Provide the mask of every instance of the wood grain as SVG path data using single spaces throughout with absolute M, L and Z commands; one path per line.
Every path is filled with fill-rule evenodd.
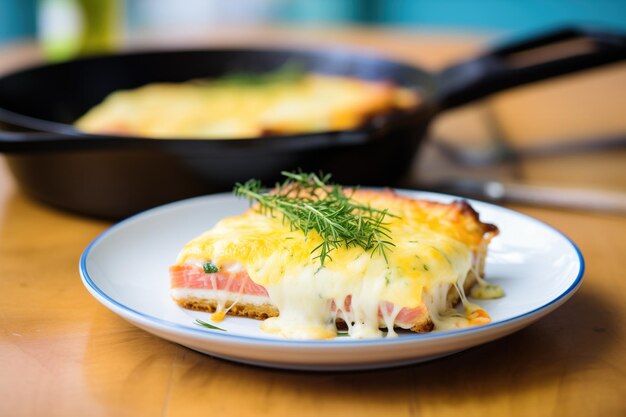
M 512 207 L 557 227 L 579 244 L 588 264 L 580 291 L 565 305 L 537 323 L 508 337 L 438 361 L 383 371 L 321 374 L 269 370 L 231 363 L 202 355 L 158 338 L 131 326 L 94 300 L 81 284 L 76 265 L 84 247 L 110 224 L 50 209 L 24 196 L 12 180 L 4 161 L 0 162 L 0 416 L 177 416 L 208 415 L 237 416 L 317 416 L 321 415 L 398 416 L 622 416 L 626 414 L 626 279 L 626 218 L 587 212 L 569 212 L 544 208 Z M 525 162 L 521 179 L 530 183 L 548 179 L 552 182 L 568 181 L 625 190 L 626 158 L 623 152 Z M 464 55 L 475 47 L 453 37 L 411 33 L 390 33 L 340 30 L 350 42 L 384 48 L 392 38 L 394 53 L 415 60 L 413 44 L 440 55 L 430 59 L 434 66 Z M 472 122 L 464 124 L 450 115 L 455 132 L 472 134 Z M 321 32 L 321 37 L 330 37 L 332 32 Z M 586 175 L 578 173 L 583 164 Z

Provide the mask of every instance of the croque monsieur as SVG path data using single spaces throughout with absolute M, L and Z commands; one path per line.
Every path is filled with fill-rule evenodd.
M 328 179 L 309 174 L 284 173 L 290 178 L 271 193 L 263 193 L 257 183 L 240 184 L 235 192 L 249 198 L 256 203 L 244 214 L 223 219 L 210 230 L 189 242 L 181 251 L 175 265 L 170 268 L 172 298 L 182 307 L 214 313 L 212 319 L 219 322 L 227 314 L 263 320 L 262 330 L 289 338 L 306 339 L 332 338 L 337 335 L 337 328 L 347 328 L 350 336 L 357 338 L 378 337 L 384 334 L 394 337 L 396 328 L 420 332 L 469 326 L 488 323 L 491 319 L 483 309 L 467 300 L 465 294 L 474 285 L 487 285 L 482 278 L 488 243 L 498 232 L 497 226 L 480 222 L 477 213 L 464 200 L 446 204 L 403 197 L 390 190 L 378 191 L 346 189 L 327 185 Z M 463 305 L 463 311 L 454 308 L 460 301 Z

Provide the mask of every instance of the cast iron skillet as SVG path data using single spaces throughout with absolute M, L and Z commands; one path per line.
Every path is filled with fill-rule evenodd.
M 489 51 L 469 61 L 458 64 L 434 74 L 412 66 L 345 50 L 308 51 L 240 49 L 155 52 L 102 56 L 28 69 L 0 78 L 0 120 L 14 132 L 0 132 L 0 152 L 5 153 L 10 168 L 25 193 L 38 200 L 57 207 L 88 215 L 113 219 L 120 218 L 155 205 L 191 196 L 232 189 L 233 183 L 255 177 L 270 185 L 279 178 L 280 171 L 298 169 L 332 173 L 335 180 L 345 184 L 394 185 L 408 170 L 431 120 L 442 111 L 508 88 L 625 59 L 626 55 L 626 37 L 611 33 L 578 29 L 562 29 Z M 417 87 L 424 101 L 416 110 L 380 124 L 371 124 L 360 129 L 242 140 L 206 140 L 134 138 L 84 134 L 74 129 L 71 124 L 111 92 L 161 81 L 178 82 L 196 78 L 213 77 L 235 71 L 263 72 L 275 69 L 288 60 L 295 60 L 313 71 L 395 81 L 399 85 Z M 561 55 L 562 42 L 579 40 L 577 51 Z

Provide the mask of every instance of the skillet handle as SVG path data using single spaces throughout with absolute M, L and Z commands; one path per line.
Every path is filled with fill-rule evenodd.
M 626 36 L 620 33 L 580 28 L 563 28 L 555 31 L 544 33 L 534 37 L 493 49 L 473 59 L 453 65 L 445 69 L 437 75 L 439 88 L 436 96 L 439 110 L 456 107 L 506 89 L 626 59 Z

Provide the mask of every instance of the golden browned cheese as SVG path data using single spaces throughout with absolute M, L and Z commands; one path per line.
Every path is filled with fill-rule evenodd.
M 92 109 L 75 123 L 76 127 L 84 132 L 96 134 L 111 134 L 159 138 L 254 138 L 269 134 L 291 134 L 333 130 L 345 130 L 359 127 L 373 117 L 416 107 L 420 101 L 415 91 L 397 87 L 390 83 L 369 81 L 348 77 L 313 74 L 308 74 L 293 80 L 260 84 L 240 84 L 211 82 L 161 83 L 151 84 L 132 90 L 118 91 L 110 95 L 100 104 Z

